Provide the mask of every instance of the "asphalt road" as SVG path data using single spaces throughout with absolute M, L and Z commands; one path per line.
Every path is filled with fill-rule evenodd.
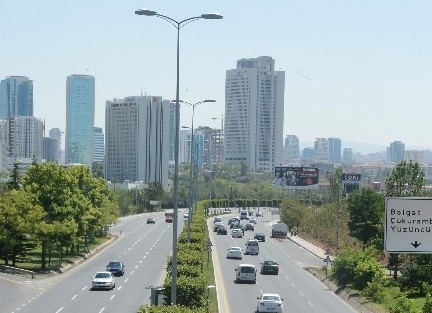
M 111 232 L 121 234 L 116 241 L 81 264 L 74 267 L 65 273 L 46 279 L 27 279 L 11 275 L 0 276 L 0 286 L 2 293 L 0 304 L 0 313 L 25 313 L 29 312 L 58 313 L 62 312 L 103 313 L 135 312 L 140 305 L 149 303 L 150 291 L 148 287 L 162 285 L 165 275 L 166 261 L 172 250 L 172 224 L 165 223 L 163 213 L 153 213 L 131 217 L 121 221 L 111 228 Z M 116 277 L 116 288 L 111 291 L 91 291 L 91 277 L 98 271 L 104 271 L 107 263 L 113 260 L 121 260 L 125 265 L 125 275 L 121 277 Z M 155 217 L 157 224 L 146 224 L 147 217 Z M 179 219 L 179 232 L 184 222 Z
M 266 233 L 266 242 L 260 243 L 260 252 L 258 256 L 247 255 L 241 260 L 226 259 L 227 249 L 232 246 L 238 246 L 245 250 L 245 243 L 248 238 L 253 238 L 254 232 L 246 230 L 244 238 L 231 238 L 229 231 L 227 235 L 217 235 L 212 232 L 210 236 L 213 243 L 213 259 L 218 266 L 215 265 L 216 275 L 216 281 L 220 306 L 220 312 L 224 313 L 239 312 L 255 312 L 257 304 L 257 297 L 262 293 L 279 293 L 284 300 L 284 312 L 311 313 L 358 312 L 337 296 L 326 286 L 303 268 L 311 266 L 323 267 L 323 260 L 310 253 L 287 239 L 281 241 L 270 238 L 270 226 L 271 222 L 270 213 L 261 217 L 257 218 L 258 221 L 254 230 Z M 257 271 L 257 284 L 235 283 L 235 267 L 241 263 L 255 264 Z M 279 263 L 279 275 L 260 275 L 260 263 L 267 259 L 274 260 Z M 226 226 L 228 217 L 224 216 L 222 220 Z M 208 227 L 212 226 L 211 219 Z

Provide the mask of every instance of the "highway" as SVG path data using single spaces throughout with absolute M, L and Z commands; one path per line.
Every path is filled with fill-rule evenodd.
M 241 260 L 226 259 L 227 249 L 232 246 L 238 246 L 245 250 L 245 243 L 248 238 L 253 238 L 254 231 L 245 231 L 244 238 L 231 238 L 229 229 L 228 235 L 218 235 L 212 231 L 213 220 L 209 220 L 210 237 L 213 243 L 213 260 L 219 267 L 215 266 L 218 295 L 221 307 L 219 311 L 224 313 L 239 312 L 255 312 L 257 304 L 257 297 L 262 293 L 278 293 L 284 300 L 284 312 L 311 313 L 358 312 L 337 296 L 326 286 L 303 268 L 310 266 L 322 267 L 324 263 L 322 259 L 317 257 L 290 241 L 285 239 L 281 241 L 270 237 L 271 216 L 268 212 L 262 217 L 258 217 L 255 231 L 263 231 L 266 235 L 266 241 L 259 244 L 260 252 L 258 256 L 247 255 Z M 244 283 L 240 284 L 235 283 L 235 267 L 241 263 L 255 264 L 257 271 L 257 284 Z M 278 275 L 260 275 L 260 263 L 267 259 L 278 261 L 280 270 Z M 228 216 L 223 216 L 222 221 L 227 226 Z M 276 221 L 278 216 L 273 216 Z
M 37 279 L 31 280 L 10 275 L 4 279 L 3 275 L 0 280 L 0 286 L 4 297 L 3 289 L 9 297 L 9 301 L 3 299 L 0 303 L 0 313 L 25 313 L 29 312 L 60 313 L 77 312 L 84 313 L 135 312 L 140 305 L 149 303 L 150 293 L 149 286 L 162 285 L 165 275 L 166 261 L 172 250 L 172 224 L 165 223 L 163 213 L 152 213 L 130 217 L 121 221 L 111 228 L 111 232 L 121 234 L 118 239 L 104 249 L 65 273 L 41 281 Z M 116 277 L 116 288 L 111 291 L 91 291 L 91 277 L 98 271 L 104 271 L 107 263 L 113 260 L 121 260 L 125 265 L 125 275 L 121 277 Z M 155 225 L 146 223 L 147 217 L 153 217 L 157 220 Z M 179 232 L 184 224 L 179 218 Z

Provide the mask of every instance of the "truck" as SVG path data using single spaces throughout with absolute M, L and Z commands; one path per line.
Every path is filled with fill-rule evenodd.
M 168 223 L 173 223 L 173 212 L 166 212 L 165 215 L 165 222 Z
M 271 237 L 274 238 L 287 238 L 288 230 L 288 226 L 284 223 L 279 222 L 272 225 L 271 230 L 272 228 L 272 232 Z

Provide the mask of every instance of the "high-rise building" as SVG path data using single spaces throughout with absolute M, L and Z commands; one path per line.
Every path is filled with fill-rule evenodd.
M 105 178 L 113 182 L 134 181 L 141 181 L 145 184 L 156 181 L 162 183 L 163 187 L 168 187 L 169 129 L 170 101 L 154 96 L 134 96 L 121 99 L 115 99 L 111 101 L 106 101 L 106 107 L 105 134 L 106 138 L 105 153 Z
M 313 160 L 315 157 L 315 151 L 313 147 L 307 147 L 302 150 L 302 160 Z
M 238 60 L 236 69 L 226 70 L 225 103 L 224 156 L 227 163 L 239 163 L 244 162 L 250 172 L 262 171 L 267 172 L 274 172 L 274 165 L 279 165 L 283 159 L 283 125 L 285 72 L 275 70 L 275 60 L 267 56 L 263 56 L 255 58 L 246 58 Z
M 343 151 L 343 164 L 348 166 L 352 164 L 354 159 L 353 154 L 353 150 L 350 148 L 345 148 Z
M 315 155 L 315 160 L 322 163 L 328 163 L 329 161 L 329 148 L 328 139 L 326 138 L 316 138 L 314 145 Z
M 71 75 L 67 77 L 66 90 L 66 131 L 65 152 L 66 154 L 65 163 L 77 163 L 92 166 L 93 158 L 94 125 L 95 105 L 95 77 L 88 75 Z
M 44 124 L 42 120 L 29 116 L 16 116 L 7 118 L 8 123 L 9 149 L 9 157 L 16 159 L 19 158 L 23 158 L 32 159 L 40 162 L 43 157 L 43 144 Z
M 341 162 L 341 139 L 337 138 L 328 138 L 328 158 L 330 163 L 340 164 Z
M 170 104 L 169 121 L 169 160 L 170 162 L 174 162 L 175 139 L 176 129 L 175 116 L 176 112 L 175 107 L 176 104 L 171 102 Z
M 27 77 L 23 76 L 10 76 L 0 81 L 0 119 L 7 119 L 8 117 L 19 116 L 33 116 L 33 81 Z
M 57 163 L 62 163 L 61 151 L 61 147 L 62 133 L 59 128 L 53 128 L 49 129 L 49 138 L 56 139 L 57 139 L 56 143 L 57 145 L 55 155 L 55 161 L 59 162 Z
M 284 152 L 284 163 L 289 164 L 293 164 L 298 163 L 300 157 L 300 153 L 299 138 L 295 135 L 287 135 L 285 139 Z
M 402 161 L 404 158 L 405 148 L 405 144 L 400 141 L 395 141 L 391 143 L 389 148 L 387 148 L 387 158 L 389 162 L 397 163 Z
M 58 139 L 54 138 L 47 137 L 43 137 L 43 157 L 46 161 L 57 162 L 56 156 L 58 155 Z
M 101 127 L 94 127 L 94 154 L 93 161 L 96 162 L 104 162 L 105 151 L 104 146 L 104 134 Z

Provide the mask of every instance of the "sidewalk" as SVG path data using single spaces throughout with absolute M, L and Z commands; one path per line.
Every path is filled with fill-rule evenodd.
M 292 236 L 288 235 L 287 239 L 297 244 L 297 245 L 302 247 L 311 253 L 320 258 L 324 260 L 325 260 L 327 256 L 329 256 L 331 261 L 333 260 L 332 256 L 328 254 L 325 250 L 317 246 L 302 238 L 297 235 L 296 236 Z

